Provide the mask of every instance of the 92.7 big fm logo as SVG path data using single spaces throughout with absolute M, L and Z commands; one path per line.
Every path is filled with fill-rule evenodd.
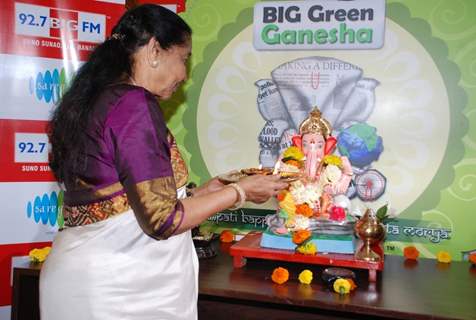
M 0 119 L 0 135 L 2 143 L 2 152 L 0 152 L 0 182 L 53 182 L 55 179 L 48 164 L 50 151 L 50 146 L 47 134 L 47 121 L 16 120 L 10 119 Z
M 80 11 L 55 8 L 15 2 L 15 34 L 22 35 L 58 39 L 65 38 L 69 40 L 75 40 L 83 42 L 88 42 L 99 43 L 105 40 L 106 30 L 106 19 L 105 15 Z

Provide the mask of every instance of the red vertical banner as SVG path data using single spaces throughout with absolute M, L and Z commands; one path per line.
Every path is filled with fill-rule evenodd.
M 57 231 L 59 222 L 55 214 L 62 205 L 62 194 L 48 165 L 51 147 L 47 135 L 47 127 L 49 118 L 76 71 L 87 58 L 97 45 L 106 40 L 115 24 L 125 11 L 125 0 L 1 0 L 0 11 L 0 71 L 0 136 L 0 201 L 3 205 L 3 212 L 0 217 L 0 307 L 10 305 L 11 301 L 10 277 L 13 257 L 27 255 L 31 249 L 41 247 L 49 244 Z M 185 0 L 153 0 L 146 2 L 160 4 L 176 12 L 185 11 Z
M 105 41 L 110 34 L 111 30 L 125 10 L 125 0 L 110 0 L 104 1 L 86 0 L 3 0 L 0 9 L 0 70 L 0 95 L 2 99 L 0 107 L 0 201 L 4 207 L 0 220 L 0 307 L 11 305 L 11 277 L 12 259 L 16 256 L 26 256 L 31 249 L 45 246 L 51 243 L 59 223 L 55 214 L 62 203 L 62 195 L 47 164 L 51 147 L 47 135 L 48 119 L 75 72 L 99 43 Z

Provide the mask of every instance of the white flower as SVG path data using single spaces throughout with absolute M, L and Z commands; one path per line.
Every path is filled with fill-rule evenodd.
M 290 190 L 292 196 L 296 204 L 300 204 L 307 203 L 311 208 L 315 208 L 315 203 L 319 201 L 322 191 L 319 185 L 311 183 L 305 185 L 300 181 L 293 184 Z
M 336 183 L 340 180 L 342 176 L 342 172 L 340 168 L 334 165 L 328 165 L 325 169 L 323 173 L 324 184 L 327 183 L 335 184 Z
M 306 230 L 309 228 L 310 224 L 309 218 L 306 217 L 301 215 L 296 215 L 293 219 L 293 225 L 291 226 L 291 230 L 294 231 L 302 230 Z

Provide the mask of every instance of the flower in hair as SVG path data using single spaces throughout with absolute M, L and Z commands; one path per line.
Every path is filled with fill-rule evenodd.
M 119 40 L 123 40 L 125 36 L 123 34 L 117 33 L 113 33 L 110 38 L 110 39 Z

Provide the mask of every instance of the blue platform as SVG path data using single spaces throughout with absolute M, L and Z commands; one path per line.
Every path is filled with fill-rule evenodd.
M 353 235 L 321 235 L 313 233 L 311 241 L 315 244 L 319 253 L 334 253 L 351 254 L 355 253 L 356 243 L 357 241 Z M 276 249 L 291 250 L 295 251 L 296 245 L 293 243 L 290 235 L 277 235 L 266 231 L 262 233 L 261 242 L 261 247 Z

